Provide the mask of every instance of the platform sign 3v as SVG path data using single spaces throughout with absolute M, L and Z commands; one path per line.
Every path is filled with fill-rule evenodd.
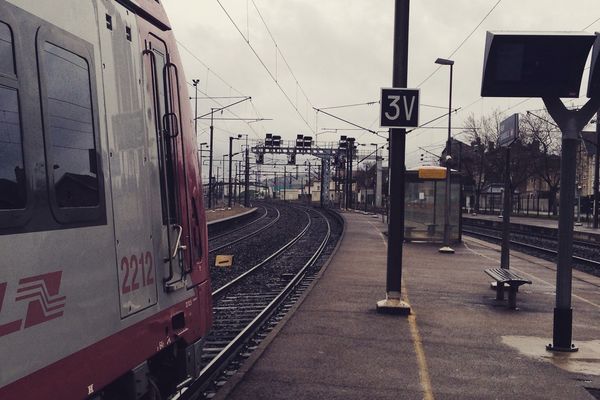
M 419 89 L 393 88 L 382 88 L 381 93 L 380 126 L 386 128 L 417 127 L 419 118 Z

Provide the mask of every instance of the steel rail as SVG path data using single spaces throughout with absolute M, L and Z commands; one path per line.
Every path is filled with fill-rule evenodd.
M 198 377 L 181 396 L 176 399 L 186 400 L 196 398 L 199 394 L 221 371 L 221 366 L 225 366 L 239 351 L 242 347 L 276 311 L 279 307 L 293 291 L 304 279 L 309 268 L 313 265 L 323 252 L 331 235 L 331 225 L 327 217 L 319 211 L 315 210 L 327 222 L 327 233 L 317 249 L 311 257 L 294 277 L 285 287 L 245 328 L 206 365 L 200 373 Z
M 463 220 L 463 226 L 466 226 L 500 232 L 500 230 L 492 226 L 474 224 L 470 222 L 468 218 Z M 574 245 L 585 246 L 596 246 L 599 244 L 597 242 L 578 239 L 574 239 L 573 242 Z M 553 236 L 548 234 L 542 233 L 536 233 L 536 237 L 548 240 L 557 240 L 557 236 Z M 557 230 L 557 228 L 540 227 L 532 225 L 516 224 L 519 225 L 529 226 L 535 228 L 540 228 L 546 230 Z M 514 234 L 529 235 L 531 234 L 527 231 L 518 231 Z
M 237 232 L 248 227 L 249 226 L 266 218 L 268 214 L 268 211 L 266 206 L 262 206 L 262 207 L 265 211 L 265 213 L 258 218 L 247 223 L 235 229 L 225 232 L 221 234 L 210 237 L 208 238 L 209 242 L 215 240 L 219 239 L 223 237 Z
M 246 239 L 255 235 L 265 230 L 273 225 L 278 222 L 281 216 L 279 209 L 275 208 L 277 215 L 273 220 L 266 225 L 260 228 L 259 229 L 239 238 L 225 244 L 209 250 L 209 254 L 217 251 Z
M 511 244 L 533 250 L 553 256 L 557 256 L 558 251 L 534 245 L 514 240 L 510 240 Z M 600 269 L 600 261 L 593 260 L 573 255 L 571 258 L 579 263 L 592 266 Z M 496 236 L 491 235 L 479 232 L 472 231 L 463 227 L 463 233 L 479 236 L 490 239 L 501 240 L 501 238 Z M 489 228 L 483 228 L 486 229 L 491 229 Z
M 301 232 L 280 248 L 258 264 L 246 271 L 245 272 L 214 291 L 212 293 L 213 298 L 223 293 L 226 289 L 230 288 L 237 283 L 252 273 L 257 270 L 289 248 L 305 235 L 312 224 L 312 220 L 308 212 L 304 211 L 308 218 L 308 222 Z

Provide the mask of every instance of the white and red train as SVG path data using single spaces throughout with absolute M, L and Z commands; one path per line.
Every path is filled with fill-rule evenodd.
M 172 391 L 178 383 L 199 373 L 201 342 L 212 322 L 206 224 L 189 97 L 173 33 L 160 0 L 0 0 L 0 400 L 48 399 L 124 399 L 156 398 Z

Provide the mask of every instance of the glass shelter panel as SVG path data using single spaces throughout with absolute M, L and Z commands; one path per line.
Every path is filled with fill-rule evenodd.
M 407 171 L 405 194 L 405 240 L 414 241 L 442 242 L 444 233 L 445 193 L 446 180 L 422 179 L 418 178 L 417 171 Z M 453 174 L 451 185 L 450 220 L 450 240 L 454 242 L 460 240 L 460 212 L 460 176 Z

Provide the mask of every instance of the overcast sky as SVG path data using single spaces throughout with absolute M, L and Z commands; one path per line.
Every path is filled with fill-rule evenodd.
M 163 0 L 180 48 L 187 80 L 199 79 L 200 96 L 221 97 L 247 95 L 253 100 L 230 108 L 235 114 L 225 113 L 217 118 L 264 118 L 273 120 L 259 122 L 215 121 L 215 149 L 218 156 L 227 152 L 227 136 L 247 132 L 251 139 L 263 139 L 266 132 L 279 134 L 286 139 L 294 139 L 298 133 L 314 136 L 317 132 L 319 141 L 337 141 L 342 134 L 356 137 L 361 144 L 382 143 L 386 140 L 364 131 L 355 130 L 349 125 L 313 111 L 312 106 L 320 108 L 379 101 L 380 87 L 390 87 L 392 82 L 392 63 L 394 0 Z M 600 31 L 600 3 L 596 0 L 420 0 L 411 2 L 408 87 L 419 87 L 421 91 L 420 124 L 446 113 L 448 105 L 449 67 L 438 68 L 434 62 L 438 57 L 454 59 L 453 107 L 463 107 L 452 119 L 452 127 L 461 127 L 468 114 L 483 115 L 498 109 L 508 114 L 543 108 L 542 102 L 536 98 L 523 103 L 523 99 L 481 99 L 480 92 L 485 36 L 486 30 L 553 31 Z M 433 153 L 441 153 L 447 133 L 447 117 L 431 125 L 438 129 L 418 129 L 407 136 L 407 167 L 418 166 L 422 146 Z M 379 104 L 326 110 L 331 113 L 373 130 L 379 130 Z M 199 99 L 199 114 L 210 112 L 210 108 L 230 104 L 237 99 Z M 208 141 L 208 121 L 201 121 L 199 142 Z M 570 104 L 583 104 L 586 98 L 566 101 Z M 585 86 L 579 94 L 585 95 Z

